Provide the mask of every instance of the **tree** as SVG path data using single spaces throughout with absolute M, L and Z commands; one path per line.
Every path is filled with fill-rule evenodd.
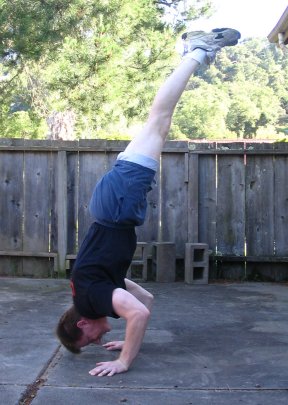
M 171 137 L 173 138 L 175 132 L 179 131 L 187 137 L 192 139 L 215 138 L 224 138 L 228 135 L 225 123 L 226 116 L 228 111 L 229 103 L 229 99 L 226 93 L 222 90 L 210 84 L 202 83 L 202 85 L 197 88 L 189 90 L 184 93 L 176 110 L 174 117 Z
M 5 79 L 0 84 L 4 104 L 13 94 L 21 97 L 39 119 L 50 121 L 56 112 L 73 111 L 76 118 L 75 128 L 79 135 L 86 127 L 89 132 L 100 129 L 124 115 L 129 119 L 144 111 L 152 96 L 154 88 L 165 67 L 165 61 L 171 59 L 174 42 L 173 34 L 180 29 L 177 25 L 170 25 L 162 19 L 164 13 L 163 7 L 177 8 L 181 2 L 177 0 L 168 2 L 145 0 L 137 0 L 132 3 L 127 0 L 69 0 L 59 1 L 53 0 L 12 0 L 8 1 L 0 0 L 1 13 L 0 18 L 1 31 L 0 56 Z M 182 12 L 182 17 L 196 18 L 196 14 L 203 12 L 198 7 L 194 14 L 191 11 L 195 5 L 202 3 L 205 11 L 209 2 L 204 0 L 191 2 L 190 6 Z M 10 113 L 7 108 L 0 119 L 5 122 L 4 114 Z M 166 68 L 169 69 L 169 61 Z

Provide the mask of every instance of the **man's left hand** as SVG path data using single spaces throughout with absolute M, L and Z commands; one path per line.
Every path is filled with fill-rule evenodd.
M 108 350 L 112 351 L 113 350 L 122 350 L 124 343 L 124 341 L 111 341 L 113 342 L 109 342 L 102 345 L 104 347 Z

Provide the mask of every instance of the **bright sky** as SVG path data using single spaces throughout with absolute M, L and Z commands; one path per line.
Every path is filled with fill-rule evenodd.
M 277 23 L 288 5 L 288 0 L 273 0 L 273 2 L 262 0 L 212 0 L 217 10 L 213 16 L 208 19 L 202 19 L 191 23 L 190 30 L 200 30 L 209 31 L 213 28 L 217 28 L 228 27 L 237 29 L 242 33 L 242 38 L 253 37 L 266 37 L 270 33 Z

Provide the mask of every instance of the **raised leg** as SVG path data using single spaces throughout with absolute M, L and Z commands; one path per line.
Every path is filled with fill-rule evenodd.
M 182 62 L 166 80 L 157 93 L 152 105 L 147 121 L 143 128 L 128 145 L 124 153 L 135 154 L 140 154 L 159 160 L 161 151 L 169 131 L 172 117 L 175 107 L 183 92 L 188 82 L 191 75 L 195 72 L 200 63 L 190 57 L 182 61 Z

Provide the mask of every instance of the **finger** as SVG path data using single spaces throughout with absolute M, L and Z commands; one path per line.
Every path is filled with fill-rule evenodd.
M 111 370 L 107 376 L 109 376 L 109 377 L 114 375 L 115 374 L 115 370 Z
M 104 376 L 108 374 L 110 371 L 106 369 L 104 370 L 98 374 L 98 377 Z
M 100 370 L 97 368 L 99 367 L 95 368 L 89 371 L 89 374 L 93 376 L 94 376 L 98 374 L 102 371 L 100 368 Z
M 109 344 L 104 344 L 103 347 L 106 347 L 104 348 L 108 349 L 112 347 L 113 347 L 115 346 L 111 343 L 107 343 Z

